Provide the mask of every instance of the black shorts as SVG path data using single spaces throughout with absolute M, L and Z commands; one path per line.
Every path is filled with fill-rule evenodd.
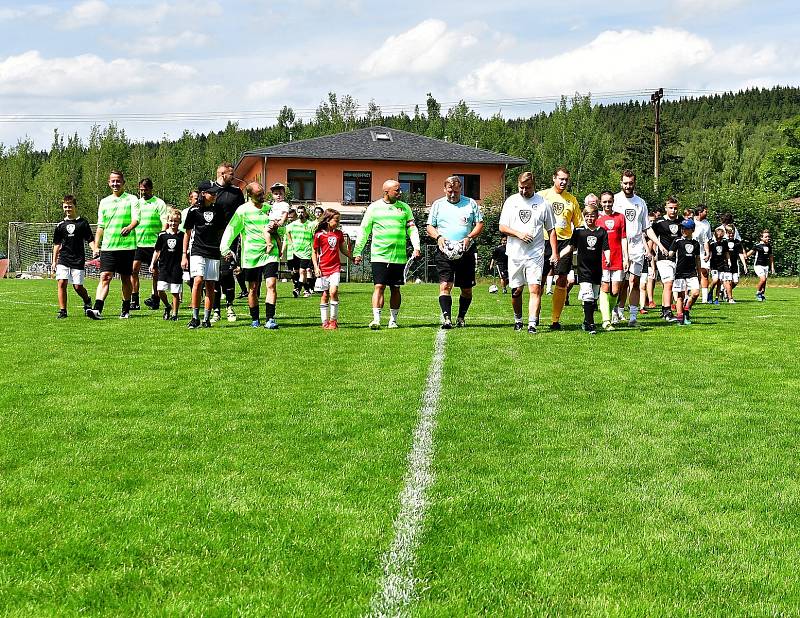
M 130 250 L 100 251 L 100 271 L 116 273 L 123 276 L 131 276 L 133 269 L 133 263 L 136 250 L 132 249 Z
M 435 255 L 435 263 L 438 273 L 440 283 L 446 282 L 451 283 L 460 288 L 471 288 L 475 286 L 476 263 L 475 256 L 475 246 L 471 245 L 461 258 L 457 260 L 450 260 L 437 248 Z
M 400 286 L 404 284 L 403 275 L 406 264 L 398 263 L 371 262 L 371 265 L 374 284 L 383 285 L 394 287 Z
M 299 257 L 294 254 L 293 258 L 296 262 L 296 268 L 301 269 L 309 269 L 313 268 L 313 264 L 311 259 L 307 259 Z
M 500 278 L 504 281 L 508 281 L 509 279 L 509 275 L 507 267 L 506 269 L 500 268 L 499 270 L 500 274 Z
M 152 263 L 152 260 L 155 249 L 154 247 L 138 247 L 135 251 L 134 257 L 134 261 L 138 261 L 148 266 Z
M 278 262 L 271 262 L 263 266 L 249 269 L 242 269 L 247 282 L 260 282 L 265 279 L 273 278 L 277 278 L 279 267 Z
M 552 254 L 549 240 L 545 240 L 545 249 L 543 269 L 543 280 L 552 273 L 554 276 L 563 275 L 567 275 L 573 268 L 573 255 L 572 253 L 560 259 L 554 268 L 549 261 Z M 557 247 L 559 254 L 565 246 L 569 245 L 569 240 L 563 240 L 559 239 L 557 242 Z
M 293 255 L 292 257 L 288 259 L 286 263 L 287 267 L 290 271 L 295 271 L 299 269 L 300 268 L 299 263 L 299 258 L 298 258 Z

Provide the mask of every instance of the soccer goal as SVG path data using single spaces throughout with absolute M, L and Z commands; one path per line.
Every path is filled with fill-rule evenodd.
M 9 222 L 8 245 L 9 271 L 14 277 L 24 274 L 34 276 L 47 277 L 51 276 L 51 269 L 53 249 L 53 236 L 57 223 L 43 223 Z M 99 277 L 99 259 L 92 259 L 92 252 L 87 242 L 85 248 L 87 260 L 86 265 L 86 275 L 90 277 Z M 140 276 L 144 278 L 150 278 L 149 265 L 142 264 Z M 96 231 L 96 224 L 91 224 L 92 232 Z

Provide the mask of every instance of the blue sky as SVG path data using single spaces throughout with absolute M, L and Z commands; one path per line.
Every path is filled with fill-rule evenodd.
M 227 1 L 197 0 L 119 2 L 110 0 L 0 2 L 0 27 L 5 35 L 0 53 L 0 141 L 8 146 L 29 135 L 39 148 L 49 147 L 54 129 L 86 136 L 93 122 L 103 125 L 114 118 L 134 140 L 178 136 L 185 130 L 204 132 L 223 128 L 229 118 L 244 127 L 273 125 L 278 109 L 287 104 L 307 118 L 330 91 L 351 95 L 364 107 L 372 100 L 389 112 L 424 104 L 427 91 L 444 103 L 465 100 L 483 115 L 513 117 L 552 107 L 550 100 L 562 94 L 595 93 L 601 100 L 662 87 L 675 94 L 800 83 L 800 9 L 795 0 L 759 2 L 747 0 L 678 0 L 671 2 L 537 2 L 493 1 L 381 2 L 366 0 Z

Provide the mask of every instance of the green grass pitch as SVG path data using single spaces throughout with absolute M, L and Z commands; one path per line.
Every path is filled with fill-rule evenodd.
M 83 318 L 77 296 L 69 295 L 70 318 L 56 321 L 55 282 L 0 280 L 0 297 L 0 614 L 8 616 L 118 615 L 366 616 L 382 582 L 381 558 L 390 545 L 438 326 L 437 290 L 433 285 L 406 285 L 398 330 L 369 331 L 371 285 L 343 285 L 339 332 L 319 329 L 318 297 L 292 300 L 287 283 L 279 285 L 278 331 L 251 330 L 244 301 L 237 301 L 238 323 L 221 322 L 210 330 L 187 331 L 188 308 L 177 325 L 146 309 L 119 321 L 119 282 L 115 282 L 101 323 Z M 798 374 L 800 291 L 770 286 L 765 304 L 753 301 L 753 288 L 739 288 L 737 306 L 696 306 L 691 327 L 666 326 L 651 311 L 637 328 L 589 336 L 578 329 L 582 316 L 573 292 L 561 332 L 513 333 L 509 295 L 492 295 L 480 284 L 465 328 L 447 333 L 443 377 L 434 434 L 433 481 L 414 565 L 418 593 L 406 612 L 418 616 L 507 615 L 668 616 L 797 615 L 800 611 L 800 380 Z M 544 300 L 543 323 L 549 322 L 550 302 Z

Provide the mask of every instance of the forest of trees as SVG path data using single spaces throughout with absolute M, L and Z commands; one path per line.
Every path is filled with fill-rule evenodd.
M 0 145 L 0 252 L 5 249 L 9 221 L 51 222 L 61 218 L 60 200 L 64 193 L 75 194 L 87 219 L 96 220 L 96 204 L 108 193 L 107 174 L 112 167 L 124 170 L 133 183 L 146 175 L 153 179 L 157 194 L 169 203 L 183 205 L 188 190 L 201 180 L 212 177 L 217 163 L 224 160 L 236 161 L 244 151 L 293 140 L 305 139 L 377 124 L 526 158 L 541 187 L 549 185 L 553 169 L 561 164 L 571 170 L 573 193 L 580 195 L 618 186 L 620 170 L 628 166 L 638 173 L 638 191 L 650 204 L 661 203 L 670 195 L 677 195 L 683 204 L 708 203 L 712 215 L 731 210 L 747 234 L 766 224 L 791 232 L 777 234 L 776 247 L 782 272 L 797 273 L 800 266 L 800 244 L 793 239 L 800 231 L 800 209 L 797 205 L 777 206 L 783 199 L 800 196 L 800 88 L 778 87 L 663 102 L 661 116 L 662 124 L 659 184 L 654 186 L 653 110 L 651 104 L 635 101 L 606 105 L 593 105 L 590 96 L 563 97 L 554 111 L 519 119 L 482 118 L 463 101 L 445 112 L 430 93 L 425 108 L 406 114 L 384 116 L 375 102 L 370 102 L 364 115 L 358 115 L 359 105 L 351 96 L 332 93 L 318 107 L 312 121 L 298 120 L 290 107 L 284 107 L 274 125 L 256 129 L 241 129 L 231 121 L 222 132 L 199 134 L 185 131 L 179 139 L 156 142 L 133 142 L 117 125 L 94 126 L 87 141 L 55 130 L 50 151 L 37 151 L 30 139 L 21 139 L 14 145 Z M 508 191 L 514 191 L 518 169 L 508 171 Z

